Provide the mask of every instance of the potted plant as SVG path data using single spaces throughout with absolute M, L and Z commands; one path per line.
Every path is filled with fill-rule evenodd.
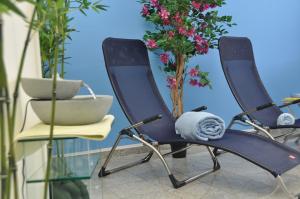
M 184 112 L 183 103 L 184 85 L 187 78 L 190 85 L 201 88 L 206 86 L 211 87 L 210 81 L 208 77 L 208 72 L 202 71 L 199 65 L 191 66 L 188 63 L 191 58 L 198 55 L 204 55 L 208 53 L 210 49 L 218 48 L 217 47 L 219 37 L 227 33 L 226 27 L 230 27 L 234 24 L 231 16 L 218 16 L 218 7 L 222 7 L 225 3 L 225 0 L 175 0 L 171 1 L 167 0 L 140 0 L 143 5 L 141 13 L 142 17 L 147 21 L 154 25 L 154 29 L 145 33 L 144 39 L 149 50 L 159 54 L 162 65 L 162 70 L 166 75 L 166 83 L 170 90 L 170 95 L 172 102 L 172 113 L 175 119 L 179 117 Z M 174 157 L 185 157 L 185 152 L 172 156 Z M 172 151 L 183 147 L 181 146 L 172 145 Z

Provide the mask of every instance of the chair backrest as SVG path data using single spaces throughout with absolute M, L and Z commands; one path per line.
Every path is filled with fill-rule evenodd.
M 170 139 L 168 138 L 175 135 L 175 126 L 173 117 L 160 94 L 154 80 L 149 61 L 147 49 L 143 41 L 130 39 L 106 38 L 103 43 L 102 46 L 107 72 L 113 88 L 114 92 L 123 111 L 131 124 L 138 122 L 144 119 L 158 114 L 162 114 L 162 119 L 149 123 L 137 129 L 141 133 L 145 134 L 158 141 Z
M 248 38 L 240 37 L 221 37 L 219 41 L 219 50 L 222 67 L 227 81 L 234 96 L 243 111 L 246 111 L 264 104 L 271 103 L 272 100 L 265 88 L 260 77 L 256 66 L 251 42 Z M 277 125 L 277 118 L 283 112 L 276 106 L 275 106 L 250 114 L 249 117 L 256 120 L 265 125 L 273 127 Z

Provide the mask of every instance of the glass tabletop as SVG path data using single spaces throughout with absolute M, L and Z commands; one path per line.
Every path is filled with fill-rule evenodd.
M 68 151 L 68 153 L 66 149 L 62 152 L 56 153 L 53 154 L 52 159 L 50 175 L 50 181 L 60 181 L 73 180 L 90 179 L 100 159 L 100 153 L 88 153 L 87 151 L 83 152 L 77 152 L 79 151 L 74 152 Z M 41 164 L 39 168 L 32 172 L 27 178 L 26 183 L 35 183 L 44 182 L 45 175 L 46 171 L 46 161 Z M 28 165 L 29 167 L 29 162 Z

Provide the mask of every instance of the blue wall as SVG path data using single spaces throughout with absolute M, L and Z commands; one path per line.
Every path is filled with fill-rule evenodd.
M 275 102 L 279 102 L 284 97 L 296 92 L 300 92 L 300 46 L 298 38 L 300 34 L 300 23 L 299 25 L 300 14 L 299 10 L 300 6 L 300 0 L 249 0 L 245 1 L 232 0 L 228 0 L 226 5 L 219 11 L 223 14 L 232 15 L 234 20 L 238 25 L 230 30 L 230 35 L 235 36 L 247 36 L 252 40 L 257 64 L 261 77 L 266 87 Z M 77 12 L 73 14 L 75 17 L 74 24 L 80 32 L 72 34 L 73 41 L 68 46 L 67 54 L 72 57 L 70 64 L 67 68 L 67 78 L 74 79 L 82 79 L 90 85 L 97 94 L 113 94 L 104 66 L 104 62 L 101 47 L 102 41 L 107 37 L 136 38 L 141 39 L 145 30 L 151 28 L 139 14 L 141 5 L 134 0 L 121 0 L 109 1 L 107 0 L 102 2 L 109 6 L 108 11 L 98 14 L 91 12 L 86 17 Z M 185 90 L 185 94 L 184 98 L 186 111 L 201 105 L 207 105 L 210 111 L 223 117 L 228 123 L 232 116 L 240 111 L 228 87 L 223 75 L 220 64 L 217 50 L 211 50 L 207 56 L 198 56 L 191 61 L 191 64 L 200 64 L 204 70 L 209 71 L 213 86 L 213 90 L 194 88 L 187 86 Z M 100 145 L 103 147 L 110 147 L 118 131 L 123 127 L 127 126 L 128 123 L 119 106 L 115 99 L 111 112 L 116 118 L 113 130 L 108 138 Z M 158 69 L 159 61 L 157 57 L 150 55 L 152 67 L 159 88 L 164 98 L 169 106 L 171 105 L 163 74 Z M 97 147 L 96 143 L 93 147 Z

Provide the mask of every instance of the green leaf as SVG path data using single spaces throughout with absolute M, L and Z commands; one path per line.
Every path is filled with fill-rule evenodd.
M 20 16 L 25 18 L 25 16 L 16 5 L 9 0 L 1 0 L 0 3 L 0 11 L 2 12 L 6 12 L 11 11 Z

